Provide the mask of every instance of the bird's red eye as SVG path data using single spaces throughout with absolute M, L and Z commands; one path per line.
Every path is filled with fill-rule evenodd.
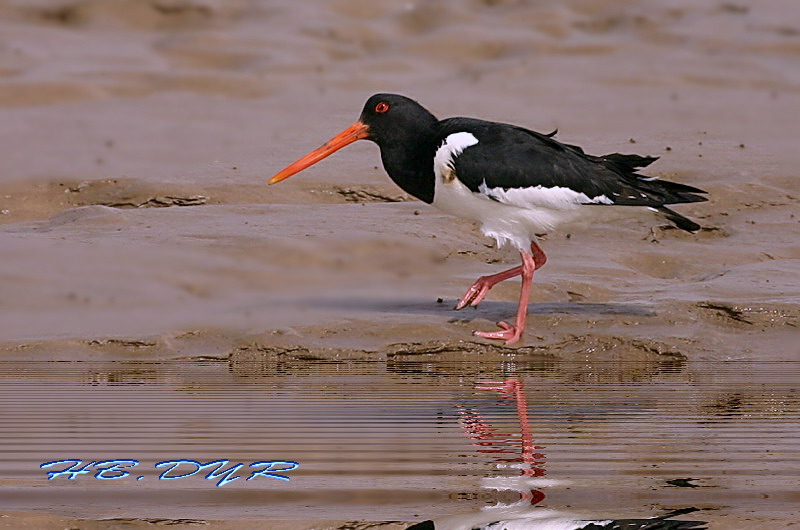
M 384 113 L 388 111 L 390 107 L 388 103 L 384 102 L 381 102 L 377 104 L 375 108 L 375 112 L 380 113 Z

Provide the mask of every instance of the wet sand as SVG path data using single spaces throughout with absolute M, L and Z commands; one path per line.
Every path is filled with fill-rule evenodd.
M 480 360 L 497 373 L 509 358 L 595 363 L 624 380 L 641 362 L 698 362 L 697 374 L 726 362 L 792 362 L 800 359 L 800 190 L 798 186 L 800 83 L 800 9 L 791 1 L 739 3 L 569 1 L 551 5 L 514 1 L 399 3 L 378 1 L 288 2 L 169 0 L 8 2 L 0 3 L 0 214 L 0 349 L 2 361 L 158 362 L 177 359 L 193 362 L 246 355 L 251 363 L 298 359 L 292 371 L 326 360 L 392 362 L 408 358 L 436 365 Z M 514 349 L 474 340 L 470 333 L 514 314 L 518 283 L 498 285 L 479 309 L 454 312 L 451 306 L 475 278 L 517 262 L 513 251 L 493 249 L 473 228 L 401 193 L 382 172 L 376 146 L 361 142 L 278 186 L 265 187 L 266 178 L 354 121 L 366 97 L 379 90 L 413 96 L 439 116 L 467 115 L 517 123 L 544 132 L 559 128 L 559 138 L 594 153 L 629 152 L 662 157 L 647 172 L 709 190 L 710 202 L 677 207 L 705 227 L 691 236 L 642 217 L 549 236 L 542 244 L 550 261 L 537 275 L 526 339 Z M 64 519 L 65 511 L 9 510 L 0 527 L 105 528 L 107 523 Z M 764 512 L 753 516 L 772 529 L 794 522 L 785 512 Z M 299 528 L 337 525 L 309 510 Z M 723 381 L 727 386 L 746 385 L 751 374 L 745 369 Z M 740 520 L 722 510 L 718 528 L 739 528 Z M 233 513 L 227 523 L 214 516 L 212 527 L 245 528 Z M 444 382 L 458 377 L 457 370 L 445 370 Z

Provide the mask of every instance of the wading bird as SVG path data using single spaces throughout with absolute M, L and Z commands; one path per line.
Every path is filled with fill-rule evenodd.
M 437 524 L 432 519 L 410 526 L 405 530 L 708 530 L 707 522 L 673 519 L 673 517 L 695 512 L 697 508 L 686 508 L 673 511 L 664 515 L 646 519 L 586 520 L 570 518 L 553 510 L 542 509 L 538 512 L 532 511 L 529 517 L 497 521 L 489 523 L 478 523 L 474 524 L 464 521 L 452 522 L 445 519 Z
M 375 94 L 368 99 L 358 121 L 315 150 L 288 166 L 270 179 L 269 184 L 279 183 L 358 139 L 371 140 L 379 146 L 383 165 L 390 178 L 406 192 L 446 212 L 476 223 L 485 236 L 494 238 L 499 246 L 510 243 L 521 253 L 521 265 L 496 274 L 480 277 L 457 302 L 455 309 L 459 310 L 469 305 L 476 306 L 497 283 L 516 276 L 522 277 L 518 309 L 514 323 L 499 322 L 500 331 L 475 331 L 476 336 L 513 343 L 519 340 L 525 328 L 529 295 L 534 272 L 545 264 L 546 257 L 536 238 L 568 223 L 589 222 L 612 210 L 630 212 L 646 208 L 665 218 L 681 229 L 692 232 L 700 228 L 698 224 L 670 209 L 668 205 L 706 200 L 699 188 L 638 174 L 637 170 L 652 163 L 657 158 L 615 153 L 602 156 L 588 155 L 579 147 L 562 143 L 553 138 L 555 133 L 543 134 L 514 125 L 461 117 L 440 120 L 414 100 L 395 94 Z

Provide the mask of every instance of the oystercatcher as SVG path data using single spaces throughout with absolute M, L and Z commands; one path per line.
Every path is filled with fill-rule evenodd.
M 485 514 L 477 514 L 472 522 L 466 517 L 458 517 L 444 518 L 438 522 L 428 520 L 410 526 L 405 530 L 566 530 L 708 530 L 707 522 L 673 519 L 673 517 L 695 512 L 697 508 L 686 508 L 673 511 L 661 516 L 645 519 L 587 520 L 574 519 L 552 510 L 542 509 L 525 517 L 484 523 L 478 522 L 485 518 Z
M 279 183 L 358 139 L 371 140 L 379 146 L 383 165 L 390 178 L 406 192 L 453 215 L 475 222 L 485 236 L 494 238 L 499 246 L 510 243 L 520 252 L 522 264 L 503 272 L 479 278 L 457 302 L 455 310 L 480 303 L 495 284 L 518 275 L 523 277 L 515 323 L 498 322 L 501 330 L 491 332 L 475 331 L 476 336 L 513 343 L 519 340 L 525 327 L 530 288 L 534 272 L 545 264 L 546 257 L 536 238 L 568 223 L 590 220 L 611 210 L 635 210 L 647 208 L 667 219 L 679 228 L 691 232 L 701 228 L 698 224 L 667 207 L 672 204 L 705 201 L 704 191 L 694 187 L 638 174 L 637 170 L 654 162 L 658 158 L 616 153 L 600 156 L 588 155 L 579 147 L 554 140 L 555 133 L 543 134 L 514 125 L 461 117 L 439 120 L 416 101 L 397 94 L 375 94 L 368 99 L 358 121 L 315 150 L 288 166 L 270 179 L 269 184 Z

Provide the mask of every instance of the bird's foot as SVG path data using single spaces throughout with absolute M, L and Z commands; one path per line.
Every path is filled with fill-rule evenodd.
M 522 265 L 517 267 L 491 275 L 481 277 L 477 279 L 455 306 L 455 310 L 460 310 L 468 305 L 477 306 L 485 297 L 493 286 L 503 281 L 521 274 L 523 269 Z
M 521 338 L 522 334 L 523 328 L 509 324 L 502 321 L 497 324 L 503 330 L 501 331 L 488 332 L 478 331 L 473 332 L 474 335 L 487 339 L 500 340 L 504 340 L 507 345 L 515 343 Z
M 456 310 L 460 310 L 469 305 L 476 306 L 483 300 L 491 288 L 496 282 L 492 283 L 487 277 L 479 277 L 461 298 L 457 303 L 454 309 Z

